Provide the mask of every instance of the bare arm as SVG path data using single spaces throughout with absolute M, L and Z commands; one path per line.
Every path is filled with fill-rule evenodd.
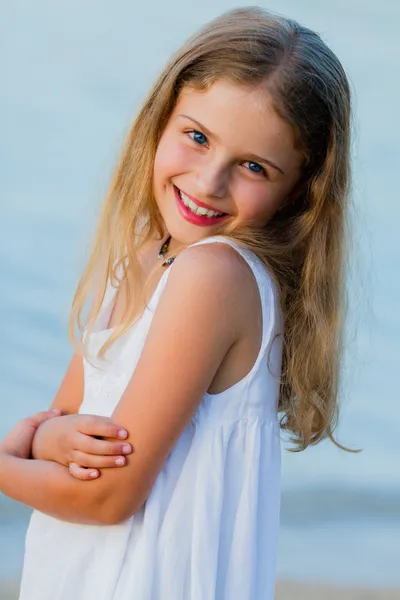
M 58 518 L 78 522 L 118 523 L 135 513 L 144 503 L 162 466 L 186 427 L 211 383 L 227 351 L 237 341 L 239 329 L 237 305 L 242 307 L 246 300 L 246 292 L 242 286 L 243 267 L 231 250 L 218 244 L 218 252 L 210 245 L 190 248 L 176 259 L 153 319 L 138 365 L 112 417 L 128 431 L 135 450 L 124 469 L 104 470 L 101 477 L 89 483 L 73 480 L 64 466 L 4 456 L 0 461 L 0 487 L 7 495 Z
M 51 406 L 60 410 L 66 415 L 46 420 L 39 425 L 31 443 L 32 454 L 37 460 L 29 460 L 0 451 L 0 490 L 11 498 L 59 519 L 76 523 L 97 524 L 107 524 L 107 512 L 103 510 L 104 506 L 101 486 L 94 495 L 91 483 L 86 483 L 71 476 L 67 467 L 68 461 L 63 457 L 70 453 L 70 460 L 80 460 L 80 464 L 84 464 L 81 452 L 76 453 L 75 446 L 80 446 L 90 452 L 103 452 L 105 456 L 92 455 L 91 465 L 96 467 L 96 459 L 103 466 L 115 466 L 115 458 L 126 458 L 118 455 L 123 453 L 122 448 L 127 442 L 102 441 L 94 439 L 90 435 L 100 435 L 110 438 L 126 438 L 128 432 L 118 435 L 121 429 L 109 419 L 94 416 L 76 415 L 83 398 L 83 362 L 81 356 L 73 355 L 60 387 Z M 80 417 L 79 426 L 87 435 L 74 428 L 74 423 Z M 87 473 L 87 479 L 93 471 Z
M 83 399 L 84 387 L 84 381 L 83 360 L 81 356 L 74 354 L 71 359 L 61 384 L 55 396 L 50 408 L 57 408 L 64 414 L 77 414 Z
M 74 353 L 69 363 L 63 379 L 50 407 L 51 409 L 55 408 L 60 410 L 63 415 L 77 414 L 82 403 L 84 394 L 84 369 L 82 356 Z M 95 303 L 95 299 L 101 294 L 101 288 L 97 286 L 94 294 L 95 298 L 92 303 L 92 308 Z
M 79 481 L 71 476 L 67 468 L 52 461 L 28 460 L 0 452 L 0 491 L 10 497 L 31 507 L 61 520 L 75 523 L 94 524 L 107 524 L 107 515 L 100 488 L 94 492 L 91 482 Z
M 101 493 L 93 494 L 89 484 L 76 480 L 70 476 L 67 468 L 53 462 L 28 459 L 34 435 L 41 424 L 61 418 L 51 411 L 45 411 L 22 420 L 10 431 L 0 444 L 0 490 L 12 498 L 60 519 L 74 522 L 98 524 L 106 520 L 107 514 L 102 511 L 103 506 Z
M 63 415 L 69 415 L 78 413 L 83 397 L 84 385 L 83 360 L 81 356 L 74 354 L 68 366 L 64 377 L 51 405 L 50 409 L 59 409 Z M 54 439 L 52 434 L 55 429 L 53 425 L 59 426 L 51 421 L 46 421 L 38 430 L 32 444 L 31 454 L 33 458 L 47 460 L 58 460 L 58 454 L 53 451 L 54 447 Z
M 100 475 L 98 468 L 110 468 L 124 466 L 126 462 L 124 455 L 129 454 L 126 443 L 117 442 L 113 440 L 120 439 L 125 440 L 128 434 L 106 417 L 77 415 L 83 399 L 84 389 L 84 379 L 83 360 L 81 356 L 74 354 L 68 366 L 62 382 L 52 403 L 51 408 L 60 410 L 63 416 L 43 422 L 38 429 L 32 443 L 31 456 L 36 459 L 54 461 L 65 466 L 71 465 L 71 473 L 76 477 L 82 480 L 87 480 Z M 102 441 L 96 438 L 101 437 L 109 439 Z M 90 473 L 86 467 L 91 467 Z

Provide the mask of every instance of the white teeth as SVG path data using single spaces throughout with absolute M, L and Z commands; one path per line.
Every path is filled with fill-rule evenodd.
M 190 201 L 189 199 L 188 206 L 193 212 L 196 212 L 197 209 L 197 205 L 191 200 Z
M 184 205 L 192 212 L 201 216 L 213 217 L 217 216 L 221 216 L 225 213 L 219 213 L 212 210 L 208 210 L 203 207 L 198 206 L 189 198 L 185 194 L 179 190 L 179 195 Z

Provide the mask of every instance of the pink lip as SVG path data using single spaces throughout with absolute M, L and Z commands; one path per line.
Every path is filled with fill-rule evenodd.
M 225 215 L 222 217 L 205 217 L 191 212 L 183 203 L 180 197 L 178 188 L 174 187 L 174 192 L 178 207 L 179 211 L 186 220 L 196 225 L 205 226 L 209 226 L 217 223 L 221 223 L 221 221 L 229 217 L 230 215 Z M 209 210 L 214 210 L 213 208 L 206 205 L 200 202 L 184 192 L 189 198 L 193 200 L 197 205 L 205 208 Z

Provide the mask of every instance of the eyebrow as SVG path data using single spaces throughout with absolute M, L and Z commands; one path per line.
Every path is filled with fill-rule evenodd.
M 277 170 L 282 174 L 285 174 L 283 170 L 269 159 L 263 158 L 252 153 L 246 153 L 246 157 L 253 159 L 254 161 L 267 164 Z M 183 114 L 179 114 L 178 117 L 182 117 L 190 120 L 194 123 L 210 137 L 216 139 L 214 140 L 220 141 L 217 135 L 213 133 L 209 130 L 202 124 L 192 117 Z

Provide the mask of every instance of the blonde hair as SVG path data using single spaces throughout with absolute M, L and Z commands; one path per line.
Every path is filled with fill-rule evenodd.
M 87 331 L 91 331 L 103 302 L 108 280 L 115 284 L 124 280 L 127 292 L 127 306 L 122 325 L 112 330 L 109 338 L 100 350 L 99 357 L 135 323 L 143 297 L 144 276 L 137 257 L 140 247 L 156 235 L 161 239 L 165 233 L 163 221 L 152 192 L 152 172 L 157 145 L 182 89 L 187 86 L 202 90 L 208 89 L 216 80 L 224 78 L 241 85 L 264 86 L 272 96 L 277 113 L 294 128 L 296 146 L 304 155 L 302 194 L 278 211 L 262 230 L 223 228 L 215 232 L 230 236 L 248 247 L 263 261 L 278 286 L 285 323 L 283 338 L 283 362 L 279 408 L 282 413 L 281 427 L 290 433 L 298 451 L 327 437 L 344 449 L 332 436 L 338 417 L 338 402 L 344 321 L 346 310 L 345 272 L 348 231 L 347 221 L 350 173 L 350 92 L 346 75 L 338 59 L 316 33 L 291 20 L 271 14 L 258 7 L 233 9 L 213 20 L 186 42 L 160 74 L 131 128 L 109 192 L 103 206 L 92 251 L 77 288 L 71 311 L 70 332 L 75 348 L 81 348 L 74 335 L 74 323 L 82 331 L 82 312 L 90 293 L 97 289 L 86 323 Z M 132 291 L 127 277 L 128 269 L 134 283 Z

